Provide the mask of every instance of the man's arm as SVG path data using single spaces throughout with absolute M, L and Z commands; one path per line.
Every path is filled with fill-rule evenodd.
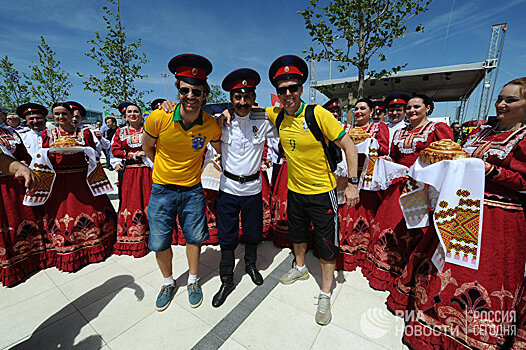
M 218 154 L 220 154 L 222 153 L 221 148 L 221 141 L 219 140 L 217 141 L 211 141 L 210 143 L 211 145 Z
M 340 147 L 345 153 L 348 171 L 348 178 L 357 177 L 358 161 L 358 154 L 357 149 L 354 143 L 346 133 L 344 136 L 339 139 L 334 141 L 336 145 Z M 358 204 L 359 200 L 358 185 L 354 184 L 348 183 L 344 193 L 344 198 L 348 206 L 353 206 Z
M 156 139 L 152 137 L 144 131 L 143 130 L 142 141 L 142 148 L 148 158 L 153 162 L 155 158 L 156 149 L 155 144 L 156 146 Z
M 37 180 L 33 172 L 26 166 L 20 162 L 4 154 L 0 154 L 0 171 L 5 174 L 13 175 L 17 178 L 23 178 L 25 181 L 25 187 L 31 190 L 36 186 Z

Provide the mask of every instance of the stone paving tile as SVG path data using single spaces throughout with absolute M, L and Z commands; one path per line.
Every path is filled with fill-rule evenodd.
M 0 347 L 5 347 L 30 335 L 37 330 L 46 328 L 72 314 L 77 312 L 70 302 L 59 289 L 55 287 L 26 300 L 23 302 L 4 309 L 0 313 Z
M 309 349 L 313 345 L 320 328 L 314 321 L 313 316 L 298 309 L 273 297 L 268 296 L 260 305 L 232 335 L 231 338 L 243 346 L 250 349 Z
M 396 317 L 389 312 L 385 305 L 385 298 L 363 291 L 346 286 L 344 286 L 332 308 L 333 320 L 334 324 L 369 341 L 391 349 L 402 349 L 401 332 L 403 325 L 398 317 Z
M 152 313 L 157 312 L 154 308 L 154 304 L 158 291 L 142 280 L 137 280 L 83 308 L 79 310 L 82 315 L 105 341 L 106 344 Z
M 176 303 L 172 303 L 165 311 L 152 313 L 108 343 L 109 347 L 114 350 L 119 349 L 127 350 L 132 349 L 189 349 L 203 337 L 212 328 L 208 324 L 197 317 Z
M 98 349 L 106 345 L 103 340 L 78 312 L 75 312 L 70 315 L 42 329 L 37 329 L 32 335 L 21 342 L 10 347 L 13 350 L 56 349 L 85 349 L 87 350 Z
M 349 349 L 372 350 L 382 350 L 389 349 L 348 331 L 333 324 L 326 327 L 322 327 L 311 349 L 315 350 L 336 349 Z
M 0 311 L 6 308 L 31 298 L 56 287 L 55 283 L 51 280 L 45 271 L 40 271 L 31 276 L 25 281 L 13 287 L 8 288 L 0 286 Z
M 76 308 L 80 309 L 108 295 L 116 292 L 134 281 L 134 277 L 129 272 L 129 271 L 112 260 L 105 266 L 99 269 L 67 283 L 57 286 L 61 290 Z

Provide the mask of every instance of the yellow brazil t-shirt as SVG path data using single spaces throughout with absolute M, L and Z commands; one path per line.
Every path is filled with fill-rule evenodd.
M 183 124 L 180 112 L 180 105 L 177 105 L 173 113 L 167 113 L 162 110 L 155 110 L 147 118 L 144 125 L 144 132 L 157 139 L 153 175 L 153 182 L 159 184 L 173 184 L 183 186 L 192 186 L 198 184 L 201 180 L 201 169 L 204 153 L 209 142 L 220 140 L 221 130 L 213 117 L 203 111 L 192 125 L 187 126 Z
M 331 171 L 324 152 L 321 142 L 317 141 L 312 133 L 308 128 L 305 118 L 305 109 L 306 105 L 303 102 L 301 106 L 294 116 L 290 116 L 285 111 L 283 121 L 280 126 L 279 134 L 287 161 L 288 171 L 288 188 L 295 192 L 303 194 L 317 194 L 327 192 L 336 187 L 336 180 L 334 175 Z M 342 137 L 345 133 L 342 127 L 332 114 L 317 104 L 314 109 L 315 118 L 328 143 L 328 139 L 333 141 Z M 274 107 L 267 107 L 266 110 L 270 121 L 274 124 L 278 115 L 282 108 Z

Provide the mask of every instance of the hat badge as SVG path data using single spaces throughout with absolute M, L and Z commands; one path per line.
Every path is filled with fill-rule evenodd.
M 195 68 L 192 69 L 192 73 L 195 77 L 197 74 L 197 69 Z
M 288 73 L 290 69 L 289 68 L 287 65 L 284 69 L 285 72 Z
M 246 82 L 248 81 L 244 80 L 242 81 L 242 85 L 246 87 L 248 83 Z
M 397 103 L 398 102 L 397 99 L 393 99 L 393 103 Z

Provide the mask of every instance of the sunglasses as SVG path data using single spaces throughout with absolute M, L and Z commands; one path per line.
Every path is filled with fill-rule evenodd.
M 198 89 L 190 89 L 191 88 L 186 87 L 183 87 L 179 88 L 179 93 L 183 96 L 187 96 L 190 91 L 191 90 L 194 97 L 200 97 L 202 94 L 203 93 L 202 90 Z
M 286 87 L 282 87 L 276 88 L 277 94 L 282 95 L 287 93 L 288 90 L 291 94 L 298 92 L 301 87 L 301 85 L 299 84 L 295 84 Z

